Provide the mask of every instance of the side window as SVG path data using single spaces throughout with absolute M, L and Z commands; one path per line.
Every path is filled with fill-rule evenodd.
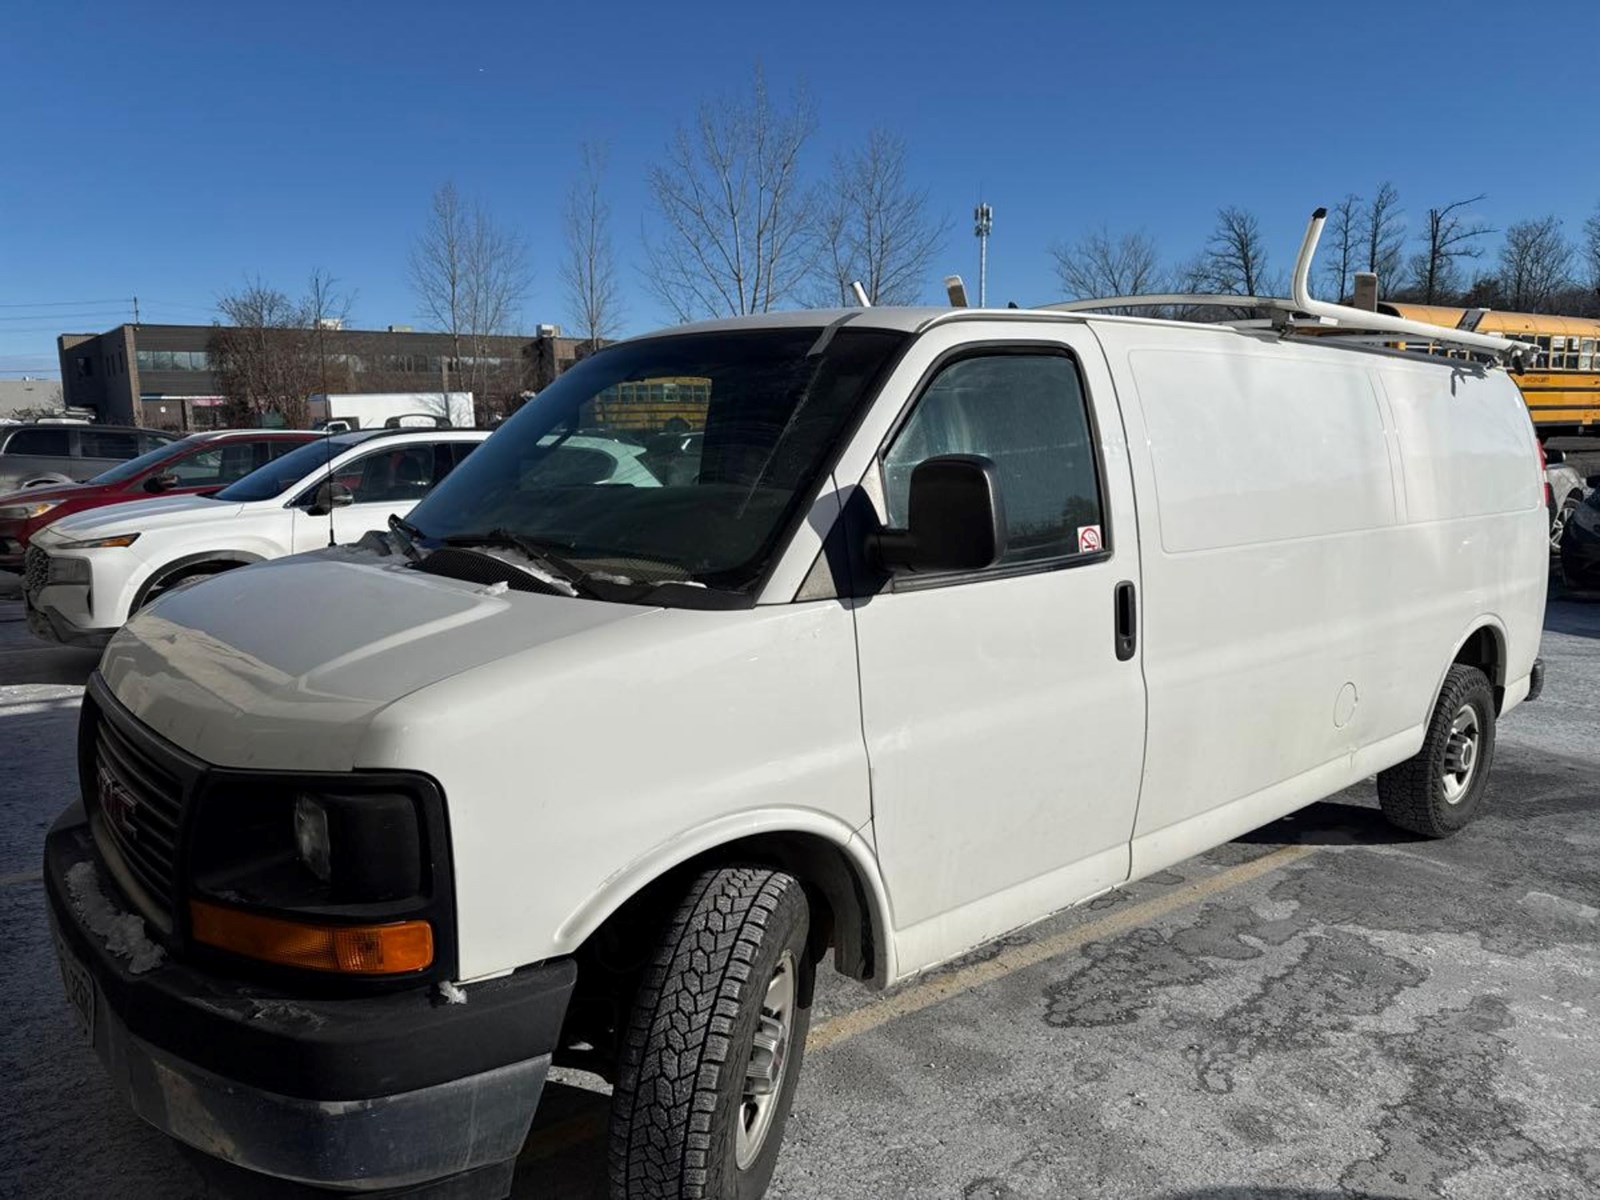
M 139 442 L 136 434 L 131 432 L 88 429 L 79 430 L 81 456 L 87 458 L 126 460 L 137 456 L 139 452 Z
M 69 456 L 69 430 L 62 428 L 35 427 L 17 430 L 6 445 L 5 453 L 9 455 L 31 455 L 63 458 Z
M 992 459 L 998 470 L 1008 529 L 1008 546 L 1000 566 L 1061 559 L 1103 546 L 1102 507 L 1095 451 L 1082 388 L 1074 361 L 1062 354 L 1010 353 L 961 359 L 942 370 L 927 388 L 883 459 L 885 494 L 891 526 L 905 526 L 910 478 L 915 467 L 928 458 L 950 454 L 978 454 Z
M 272 461 L 297 448 L 304 443 L 286 438 L 279 438 L 261 442 L 256 444 L 256 450 L 258 465 L 264 465 L 268 462 Z
M 178 479 L 181 487 L 199 487 L 231 481 L 218 478 L 223 458 L 223 449 L 219 446 L 186 456 L 169 469 Z
M 340 473 L 341 480 L 359 471 L 359 478 L 349 485 L 354 496 L 354 503 L 413 501 L 422 498 L 432 486 L 434 466 L 433 446 L 426 444 L 388 448 L 367 456 L 343 469 Z

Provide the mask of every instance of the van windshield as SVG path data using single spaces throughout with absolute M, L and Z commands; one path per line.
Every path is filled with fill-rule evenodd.
M 828 339 L 820 326 L 666 336 L 625 343 L 585 358 L 527 404 L 407 517 L 423 547 L 483 545 L 546 554 L 581 572 L 635 583 L 682 584 L 737 593 L 753 591 L 800 506 L 808 501 L 832 451 L 907 339 L 902 332 L 840 328 Z M 662 588 L 649 602 L 668 603 L 684 588 Z

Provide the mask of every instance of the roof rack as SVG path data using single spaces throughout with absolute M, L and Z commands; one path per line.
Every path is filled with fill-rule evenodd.
M 1357 344 L 1388 343 L 1398 340 L 1420 341 L 1428 345 L 1461 347 L 1510 362 L 1518 370 L 1530 346 L 1512 339 L 1479 333 L 1473 328 L 1450 328 L 1312 298 L 1309 285 L 1311 264 L 1328 212 L 1319 206 L 1312 215 L 1295 264 L 1290 298 L 1283 298 L 1207 293 L 1194 294 L 1168 293 L 1087 299 L 1041 306 L 1047 311 L 1082 312 L 1121 308 L 1164 307 L 1221 307 L 1267 311 L 1272 326 L 1287 334 L 1302 327 L 1315 327 L 1321 335 L 1352 333 Z M 1254 321 L 1240 324 L 1254 327 Z

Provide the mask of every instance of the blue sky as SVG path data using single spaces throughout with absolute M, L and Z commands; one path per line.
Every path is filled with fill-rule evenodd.
M 812 167 L 882 125 L 907 141 L 916 179 L 953 226 L 939 269 L 977 276 L 970 212 L 981 188 L 995 210 L 989 298 L 1031 304 L 1057 299 L 1049 246 L 1095 227 L 1147 230 L 1174 261 L 1194 254 L 1223 204 L 1257 212 L 1279 267 L 1288 267 L 1310 208 L 1392 179 L 1414 230 L 1427 206 L 1488 192 L 1477 213 L 1493 226 L 1554 212 L 1574 235 L 1600 199 L 1600 22 L 1591 4 L 1347 3 L 1340 5 L 1121 3 L 586 4 L 496 3 L 129 4 L 52 2 L 9 6 L 0 45 L 5 165 L 0 174 L 0 371 L 55 370 L 54 334 L 116 325 L 137 293 L 145 321 L 210 321 L 216 296 L 252 273 L 293 293 L 317 266 L 358 292 L 353 317 L 361 327 L 423 323 L 406 285 L 404 263 L 435 186 L 448 179 L 528 238 L 536 273 L 525 322 L 569 322 L 558 276 L 561 204 L 585 139 L 610 145 L 610 194 L 631 332 L 666 322 L 633 271 L 648 210 L 644 172 L 700 101 L 745 90 L 759 61 L 778 95 L 803 84 L 819 116 Z

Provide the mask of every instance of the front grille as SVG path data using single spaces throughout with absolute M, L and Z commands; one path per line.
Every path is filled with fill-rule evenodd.
M 44 587 L 48 578 L 49 564 L 49 557 L 43 550 L 35 546 L 29 546 L 24 561 L 24 589 L 30 593 L 36 593 Z
M 165 932 L 171 932 L 176 890 L 178 846 L 184 795 L 179 781 L 141 752 L 102 715 L 96 723 L 94 752 L 95 784 L 89 791 L 93 820 L 91 824 L 98 847 L 114 872 L 119 865 L 126 877 L 121 882 L 137 885 L 129 890 L 145 916 Z

